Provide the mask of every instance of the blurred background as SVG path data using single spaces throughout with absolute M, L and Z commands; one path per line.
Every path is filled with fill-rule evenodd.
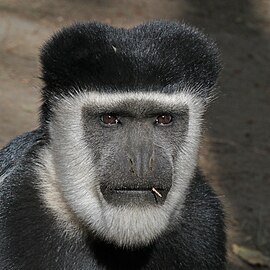
M 26 131 L 36 128 L 38 124 L 38 110 L 40 103 L 39 90 L 42 84 L 39 78 L 39 49 L 51 34 L 62 26 L 77 21 L 95 20 L 121 27 L 130 27 L 146 21 L 155 19 L 180 20 L 195 25 L 216 40 L 222 55 L 223 69 L 219 83 L 219 97 L 212 105 L 206 116 L 207 126 L 202 144 L 200 164 L 225 205 L 227 217 L 229 270 L 244 269 L 249 270 L 261 265 L 261 269 L 266 269 L 270 265 L 267 257 L 270 257 L 270 110 L 270 0 L 228 0 L 224 1 L 210 0 L 80 0 L 73 1 L 69 0 L 0 0 L 0 147 L 4 146 L 10 139 Z

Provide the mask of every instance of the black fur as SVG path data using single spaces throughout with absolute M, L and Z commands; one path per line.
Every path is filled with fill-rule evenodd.
M 163 235 L 152 245 L 141 249 L 131 250 L 124 250 L 97 239 L 90 235 L 84 239 L 72 239 L 68 240 L 57 226 L 53 217 L 40 200 L 39 191 L 35 184 L 40 180 L 33 173 L 32 168 L 36 159 L 36 155 L 45 144 L 41 131 L 37 130 L 22 137 L 18 142 L 17 138 L 9 145 L 9 149 L 18 149 L 22 145 L 32 142 L 33 146 L 23 151 L 13 152 L 14 155 L 20 154 L 22 157 L 1 185 L 0 199 L 1 203 L 0 214 L 0 269 L 11 270 L 21 269 L 26 270 L 60 270 L 64 269 L 68 270 L 105 269 L 117 270 L 136 269 L 152 269 L 213 270 L 220 270 L 225 269 L 225 238 L 222 208 L 219 201 L 199 171 L 194 177 L 189 190 L 181 218 L 174 218 L 168 231 Z M 8 158 L 11 163 L 13 160 Z
M 204 99 L 210 94 L 219 73 L 218 53 L 214 44 L 194 28 L 179 23 L 153 22 L 130 29 L 117 29 L 97 23 L 76 24 L 57 33 L 44 47 L 41 54 L 42 74 L 44 85 L 42 92 L 43 102 L 41 110 L 42 114 L 40 128 L 17 138 L 0 152 L 0 178 L 4 179 L 0 184 L 0 269 L 11 270 L 63 270 L 140 269 L 220 270 L 225 269 L 225 239 L 223 210 L 220 203 L 199 170 L 192 180 L 181 217 L 172 217 L 171 224 L 166 233 L 150 246 L 134 250 L 124 250 L 107 243 L 91 235 L 77 239 L 66 237 L 58 227 L 54 218 L 42 202 L 38 185 L 39 179 L 33 169 L 37 160 L 36 155 L 49 143 L 46 126 L 52 115 L 51 109 L 57 98 L 83 91 L 159 91 L 169 93 L 179 91 L 188 86 L 199 90 L 198 94 Z
M 51 39 L 44 47 L 41 53 L 42 77 L 45 84 L 42 92 L 44 104 L 42 109 L 43 113 L 43 120 L 48 120 L 51 104 L 54 98 L 60 95 L 68 95 L 80 91 L 104 91 L 108 92 L 121 91 L 147 91 L 156 90 L 164 92 L 172 92 L 179 91 L 188 86 L 192 89 L 202 90 L 196 93 L 204 98 L 210 95 L 219 73 L 220 67 L 217 47 L 207 37 L 194 28 L 184 24 L 169 22 L 153 22 L 129 29 L 117 28 L 98 23 L 76 24 L 62 30 L 55 35 Z

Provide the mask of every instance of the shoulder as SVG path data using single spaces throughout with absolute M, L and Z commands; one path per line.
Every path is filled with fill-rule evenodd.
M 180 229 L 181 227 L 183 240 L 187 244 L 186 246 L 190 253 L 196 255 L 196 260 L 203 263 L 207 267 L 220 265 L 218 269 L 223 269 L 225 261 L 226 247 L 225 248 L 226 239 L 224 218 L 224 214 L 222 204 L 214 190 L 212 189 L 204 175 L 198 170 L 191 184 L 188 194 L 186 198 L 185 207 L 182 215 Z M 209 270 L 213 268 L 205 268 Z
M 40 129 L 38 129 L 33 131 L 25 133 L 15 138 L 6 146 L 2 149 L 0 151 L 0 178 L 7 174 L 9 174 L 16 166 L 20 164 L 20 163 L 28 153 L 34 146 L 42 141 L 44 134 L 43 136 L 43 131 Z M 0 179 L 0 183 L 1 185 L 1 181 Z

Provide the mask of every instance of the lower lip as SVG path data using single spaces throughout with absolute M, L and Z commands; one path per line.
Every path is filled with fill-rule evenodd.
M 160 197 L 151 190 L 153 189 L 116 189 L 112 190 L 108 190 L 104 193 L 103 194 L 104 198 L 108 203 L 119 206 L 120 205 L 127 205 L 125 204 L 142 206 L 149 205 L 162 205 L 164 202 L 166 198 L 167 192 L 166 193 L 164 189 L 157 189 L 161 194 L 165 194 Z
M 114 189 L 115 192 L 152 192 L 152 189 Z M 161 191 L 164 189 L 157 189 Z

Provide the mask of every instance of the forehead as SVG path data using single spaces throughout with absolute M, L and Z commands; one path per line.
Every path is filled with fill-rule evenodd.
M 60 111 L 63 107 L 69 111 L 71 110 L 74 112 L 87 108 L 89 112 L 95 113 L 110 112 L 127 112 L 131 114 L 147 114 L 165 112 L 177 113 L 187 109 L 193 111 L 202 112 L 204 106 L 200 99 L 193 94 L 182 92 L 172 94 L 156 92 L 137 92 L 115 93 L 84 92 L 86 93 L 80 93 L 71 97 L 65 97 L 57 106 Z

